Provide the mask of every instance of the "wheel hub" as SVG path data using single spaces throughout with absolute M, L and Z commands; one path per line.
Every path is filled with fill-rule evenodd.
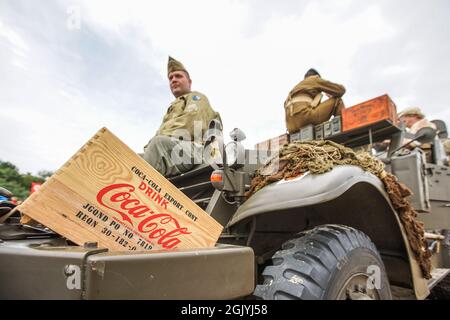
M 337 300 L 381 300 L 377 290 L 368 285 L 371 281 L 368 275 L 363 273 L 359 273 L 351 276 L 346 282 L 343 286 L 338 295 Z

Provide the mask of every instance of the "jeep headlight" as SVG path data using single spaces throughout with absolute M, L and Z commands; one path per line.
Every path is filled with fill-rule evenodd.
M 234 168 L 238 168 L 243 166 L 244 165 L 245 155 L 245 149 L 241 143 L 234 141 L 229 143 L 228 143 L 225 148 L 227 163 L 228 166 Z

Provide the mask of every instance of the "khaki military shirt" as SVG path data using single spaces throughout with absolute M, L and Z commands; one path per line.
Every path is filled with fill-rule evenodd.
M 210 121 L 214 119 L 221 121 L 219 114 L 212 109 L 206 96 L 198 92 L 191 92 L 177 98 L 176 100 L 172 102 L 165 115 L 162 123 L 156 134 L 157 135 L 170 136 L 175 136 L 179 135 L 176 131 L 180 129 L 185 129 L 189 133 L 191 141 L 203 142 L 203 136 L 208 127 Z M 201 137 L 198 132 L 194 138 L 194 122 L 201 124 Z
M 294 87 L 289 94 L 291 97 L 295 95 L 301 94 L 305 94 L 309 96 L 309 97 L 313 99 L 322 92 L 324 92 L 334 97 L 341 97 L 345 94 L 346 90 L 344 86 L 330 82 L 330 81 L 325 80 L 318 76 L 311 76 L 303 80 Z

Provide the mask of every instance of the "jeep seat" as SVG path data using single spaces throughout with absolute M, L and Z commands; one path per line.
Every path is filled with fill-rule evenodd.
M 448 156 L 443 143 L 448 139 L 448 134 L 447 127 L 444 121 L 440 120 L 432 120 L 431 122 L 435 124 L 437 129 L 437 135 L 435 139 L 431 145 L 432 153 L 432 163 L 439 165 L 447 165 L 449 160 Z

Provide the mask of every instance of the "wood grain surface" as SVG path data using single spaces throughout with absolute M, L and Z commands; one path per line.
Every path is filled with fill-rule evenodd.
M 36 192 L 31 195 L 20 207 L 21 212 L 79 245 L 89 242 L 98 242 L 99 246 L 108 248 L 115 251 L 166 250 L 210 247 L 214 246 L 222 230 L 222 226 L 206 213 L 107 129 L 102 128 Z

